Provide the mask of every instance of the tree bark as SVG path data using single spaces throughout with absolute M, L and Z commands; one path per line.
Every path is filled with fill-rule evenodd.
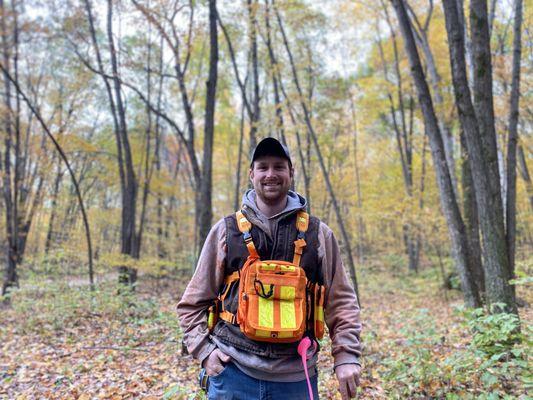
M 485 281 L 482 260 L 481 243 L 479 233 L 479 226 L 478 211 L 476 203 L 474 185 L 471 170 L 468 161 L 468 150 L 466 145 L 466 141 L 463 131 L 460 136 L 462 159 L 462 179 L 463 207 L 464 219 L 468 234 L 468 243 L 470 250 L 471 263 L 474 278 L 479 288 L 482 299 L 485 292 Z
M 489 32 L 487 6 L 487 0 L 470 0 L 470 36 L 472 43 L 473 69 L 473 94 L 475 114 L 478 124 L 479 135 L 481 139 L 482 153 L 487 165 L 487 174 L 490 196 L 497 197 L 500 203 L 498 208 L 502 210 L 500 178 L 498 160 L 493 99 L 492 68 Z M 494 202 L 496 207 L 496 198 Z

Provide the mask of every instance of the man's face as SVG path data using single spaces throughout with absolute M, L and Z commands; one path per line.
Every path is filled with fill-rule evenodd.
M 280 157 L 279 156 L 262 156 L 255 160 L 250 171 L 250 179 L 258 197 L 266 204 L 274 204 L 285 199 L 291 184 L 293 175 L 293 171 L 290 167 L 287 159 Z

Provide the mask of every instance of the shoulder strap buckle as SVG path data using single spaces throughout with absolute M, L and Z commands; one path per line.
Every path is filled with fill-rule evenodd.
M 299 266 L 303 249 L 306 245 L 305 238 L 305 234 L 308 229 L 309 223 L 309 214 L 304 211 L 298 211 L 296 219 L 296 227 L 298 231 L 297 239 L 294 243 L 295 249 L 293 260 L 293 264 Z
M 243 238 L 250 255 L 253 258 L 259 259 L 260 258 L 253 242 L 252 236 L 250 232 L 252 227 L 252 225 L 244 215 L 241 210 L 240 210 L 235 213 L 238 227 L 239 231 L 243 234 Z

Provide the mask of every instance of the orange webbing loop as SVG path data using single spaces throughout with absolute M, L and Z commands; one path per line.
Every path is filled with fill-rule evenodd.
M 297 266 L 300 266 L 300 262 L 303 251 L 303 249 L 306 245 L 306 243 L 304 239 L 299 239 L 294 242 L 295 246 L 295 251 L 292 263 Z
M 251 257 L 255 259 L 259 259 L 260 258 L 258 254 L 254 244 L 253 241 L 250 241 L 246 243 L 246 245 Z
M 242 233 L 245 241 L 245 243 L 251 257 L 255 259 L 259 259 L 260 258 L 253 242 L 250 232 L 252 225 L 240 210 L 236 212 L 236 218 L 239 231 Z
M 307 245 L 304 239 L 305 233 L 307 231 L 309 223 L 309 214 L 303 211 L 298 211 L 296 221 L 296 226 L 298 231 L 298 235 L 297 239 L 294 243 L 295 247 L 295 251 L 293 259 L 293 265 L 299 266 L 304 247 Z
M 236 271 L 231 274 L 227 276 L 226 277 L 224 283 L 224 287 L 221 294 L 219 296 L 219 300 L 223 302 L 225 299 L 231 287 L 233 282 L 235 282 L 239 280 L 240 276 L 238 271 Z
M 236 281 L 239 280 L 239 273 L 240 272 L 236 271 L 231 274 L 226 276 L 225 278 L 225 282 L 223 282 L 227 285 L 230 285 L 231 283 Z
M 228 311 L 223 311 L 219 313 L 219 318 L 223 320 L 232 324 L 236 324 L 236 315 Z
M 233 283 L 239 280 L 240 276 L 238 271 L 236 271 L 231 274 L 225 277 L 224 286 L 221 293 L 219 294 L 218 299 L 220 302 L 223 313 L 225 310 L 224 301 L 227 295 L 231 288 Z

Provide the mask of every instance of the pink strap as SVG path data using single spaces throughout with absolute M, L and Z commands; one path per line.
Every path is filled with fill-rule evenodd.
M 301 357 L 304 368 L 308 389 L 310 400 L 314 400 L 312 386 L 311 388 L 310 379 L 308 374 L 307 361 L 307 351 L 311 345 L 313 345 L 312 354 L 316 351 L 316 342 L 311 340 L 306 335 L 300 342 L 297 349 L 298 352 Z

